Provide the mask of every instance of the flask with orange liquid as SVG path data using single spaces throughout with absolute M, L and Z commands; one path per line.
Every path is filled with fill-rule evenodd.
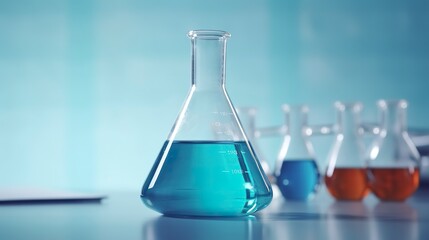
M 362 136 L 363 132 L 361 128 L 360 115 L 362 108 L 362 104 L 358 103 L 353 103 L 347 104 L 340 102 L 335 102 L 337 121 L 333 128 L 335 136 L 335 140 L 328 157 L 328 166 L 325 175 L 325 185 L 332 196 L 338 200 L 342 200 L 361 201 L 369 192 L 367 181 L 366 168 L 364 158 L 364 148 Z
M 381 100 L 377 102 L 380 115 L 380 122 L 379 133 L 369 150 L 368 173 L 368 177 L 369 185 L 373 193 L 382 201 L 403 201 L 413 194 L 419 184 L 419 168 L 420 156 L 415 146 L 408 135 L 406 127 L 406 115 L 407 103 L 405 100 L 391 101 Z

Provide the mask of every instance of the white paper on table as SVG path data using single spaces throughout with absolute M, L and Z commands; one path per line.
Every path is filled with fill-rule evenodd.
M 49 202 L 62 202 L 95 201 L 100 201 L 108 196 L 101 194 L 82 193 L 78 192 L 66 191 L 62 191 L 46 189 L 36 188 L 0 188 L 0 203 L 26 203 Z

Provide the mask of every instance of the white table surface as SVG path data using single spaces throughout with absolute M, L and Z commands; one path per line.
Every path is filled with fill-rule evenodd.
M 108 198 L 100 202 L 32 204 L 0 204 L 0 239 L 101 239 L 105 240 L 114 239 L 142 239 L 155 240 L 178 239 L 215 239 L 219 240 L 230 239 L 280 239 L 284 240 L 327 239 L 332 240 L 341 239 L 354 240 L 401 239 L 405 240 L 422 239 L 429 240 L 429 192 L 419 192 L 405 202 L 381 202 L 371 195 L 361 202 L 342 202 L 336 201 L 322 188 L 313 200 L 306 202 L 291 202 L 285 201 L 280 197 L 275 198 L 269 207 L 252 216 L 239 218 L 177 218 L 165 217 L 147 208 L 141 203 L 138 189 L 135 193 L 125 192 L 107 193 Z

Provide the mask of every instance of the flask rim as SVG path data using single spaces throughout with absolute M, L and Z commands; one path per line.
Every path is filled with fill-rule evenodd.
M 385 109 L 389 106 L 395 106 L 399 108 L 406 109 L 408 105 L 408 104 L 407 100 L 403 99 L 393 100 L 381 99 L 377 101 L 377 106 L 380 108 Z
M 304 113 L 308 113 L 310 109 L 309 109 L 308 105 L 304 104 L 282 104 L 281 107 L 282 111 L 286 113 L 290 112 L 293 110 L 291 109 L 296 109 L 300 112 Z
M 192 39 L 198 38 L 207 39 L 214 39 L 227 38 L 231 37 L 231 34 L 228 32 L 221 30 L 206 30 L 203 29 L 199 30 L 192 30 L 188 32 L 188 37 Z
M 362 103 L 358 101 L 352 102 L 347 102 L 338 101 L 334 102 L 334 107 L 338 110 L 343 112 L 344 111 L 347 109 L 350 109 L 355 112 L 359 112 L 363 110 L 363 105 Z

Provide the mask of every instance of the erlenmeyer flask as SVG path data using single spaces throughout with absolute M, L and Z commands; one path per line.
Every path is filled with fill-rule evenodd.
M 307 125 L 308 108 L 305 106 L 295 106 L 283 105 L 283 109 L 285 116 L 287 133 L 285 134 L 275 169 L 276 182 L 279 189 L 285 199 L 290 200 L 297 200 L 301 201 L 310 199 L 316 192 L 319 185 L 320 176 L 314 155 L 313 147 L 305 132 Z
M 345 104 L 337 101 L 335 104 L 337 118 L 337 122 L 334 126 L 335 138 L 333 145 L 328 156 L 328 166 L 325 175 L 325 184 L 330 194 L 338 200 L 362 200 L 369 192 L 366 175 L 366 168 L 364 158 L 364 148 L 362 136 L 362 131 L 360 119 L 360 115 L 362 108 L 362 104 L 356 103 Z
M 190 31 L 188 35 L 192 43 L 192 68 L 191 75 L 192 85 L 183 107 L 142 188 L 141 197 L 144 203 L 149 207 L 159 212 L 167 215 L 188 216 L 238 216 L 250 214 L 267 206 L 272 198 L 272 191 L 271 186 L 244 132 L 231 101 L 225 89 L 225 63 L 226 41 L 231 35 L 225 31 L 202 30 Z
M 381 100 L 377 102 L 380 114 L 380 131 L 370 149 L 368 165 L 369 169 L 368 173 L 369 185 L 374 194 L 381 200 L 390 201 L 402 201 L 412 195 L 419 185 L 419 167 L 420 155 L 410 138 L 407 132 L 406 125 L 406 112 L 407 104 L 406 100 L 392 101 Z

